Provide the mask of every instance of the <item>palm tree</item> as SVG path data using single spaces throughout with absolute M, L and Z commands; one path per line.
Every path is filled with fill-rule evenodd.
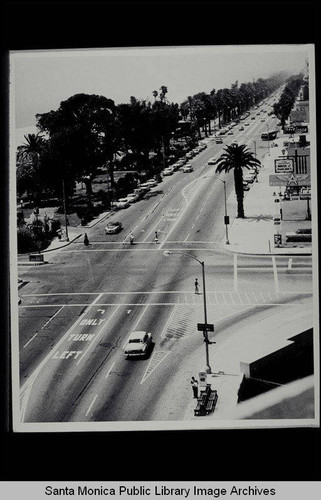
M 18 154 L 17 152 L 18 161 L 22 162 L 33 163 L 38 161 L 44 144 L 44 137 L 39 133 L 35 134 L 28 134 L 24 136 L 25 141 L 27 141 L 18 147 Z
M 228 173 L 233 170 L 234 172 L 234 178 L 235 190 L 237 201 L 237 218 L 245 218 L 243 200 L 244 196 L 243 185 L 243 167 L 248 168 L 254 167 L 257 169 L 261 164 L 261 162 L 253 156 L 252 152 L 247 149 L 245 145 L 232 144 L 227 146 L 224 149 L 225 152 L 214 162 L 217 166 L 215 173 L 219 173 L 223 172 Z

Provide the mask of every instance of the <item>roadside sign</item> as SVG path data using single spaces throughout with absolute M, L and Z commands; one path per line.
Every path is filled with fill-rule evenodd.
M 198 323 L 197 326 L 198 331 L 209 331 L 214 332 L 214 324 L 208 324 Z
M 280 158 L 274 160 L 275 166 L 275 173 L 292 173 L 294 170 L 294 163 L 293 158 L 287 159 L 280 159 Z
M 305 187 L 311 185 L 310 176 L 310 174 L 298 174 L 294 175 L 294 174 L 289 173 L 287 174 L 279 174 L 277 175 L 273 174 L 269 175 L 269 185 L 272 186 L 292 186 L 290 185 L 301 186 Z

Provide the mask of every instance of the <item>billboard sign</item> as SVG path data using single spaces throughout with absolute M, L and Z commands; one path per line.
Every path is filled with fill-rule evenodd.
M 280 174 L 287 173 L 292 173 L 294 170 L 294 165 L 293 158 L 283 159 L 282 159 L 279 158 L 274 160 L 275 166 L 275 173 L 282 173 Z

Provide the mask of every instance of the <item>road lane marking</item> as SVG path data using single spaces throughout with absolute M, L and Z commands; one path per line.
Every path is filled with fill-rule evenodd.
M 65 306 L 61 306 L 58 311 L 52 316 L 51 317 L 41 328 L 41 330 L 45 328 L 63 308 Z M 40 332 L 36 332 L 34 336 L 30 339 L 29 340 L 23 347 L 24 348 L 28 346 L 31 342 L 38 334 Z
M 177 307 L 177 305 L 176 303 L 173 307 L 173 309 L 163 329 L 161 333 L 161 338 L 166 338 L 166 333 L 165 333 L 172 318 L 172 317 L 176 311 Z
M 279 293 L 279 288 L 278 277 L 277 273 L 276 260 L 274 256 L 272 256 L 273 271 L 274 277 L 275 293 Z
M 237 265 L 237 253 L 234 253 L 234 273 L 233 288 L 234 292 L 237 292 L 238 290 L 238 282 Z
M 88 416 L 89 413 L 98 395 L 96 394 L 87 411 L 85 415 L 86 416 Z
M 170 351 L 154 351 L 152 355 L 141 381 L 140 384 L 142 384 L 161 363 L 170 353 Z
M 115 360 L 112 364 L 112 365 L 108 371 L 105 377 L 105 378 L 109 378 L 108 377 L 110 374 L 115 364 Z
M 50 351 L 40 363 L 25 383 L 21 386 L 20 391 L 20 402 L 21 422 L 24 421 L 28 403 L 33 385 L 40 372 L 45 365 L 52 357 L 59 348 L 62 343 L 66 340 L 72 331 L 78 324 L 78 323 L 83 316 L 89 312 L 90 308 L 94 306 L 101 297 L 100 293 L 90 305 L 85 305 L 87 306 L 83 313 L 68 330 L 62 337 L 55 346 L 54 351 Z
M 79 359 L 76 364 L 78 365 L 82 360 L 87 353 L 93 346 L 95 343 L 99 338 L 101 333 L 105 328 L 107 324 L 118 310 L 121 306 L 120 303 L 115 309 L 102 327 L 95 336 L 95 337 L 88 347 L 84 352 L 83 350 L 83 354 Z

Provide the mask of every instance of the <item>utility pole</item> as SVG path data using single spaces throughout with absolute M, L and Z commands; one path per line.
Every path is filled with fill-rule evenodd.
M 65 185 L 64 178 L 62 178 L 62 182 L 63 196 L 63 206 L 65 222 L 66 242 L 67 241 L 69 241 L 68 232 L 68 222 L 66 210 L 66 204 L 65 189 Z

